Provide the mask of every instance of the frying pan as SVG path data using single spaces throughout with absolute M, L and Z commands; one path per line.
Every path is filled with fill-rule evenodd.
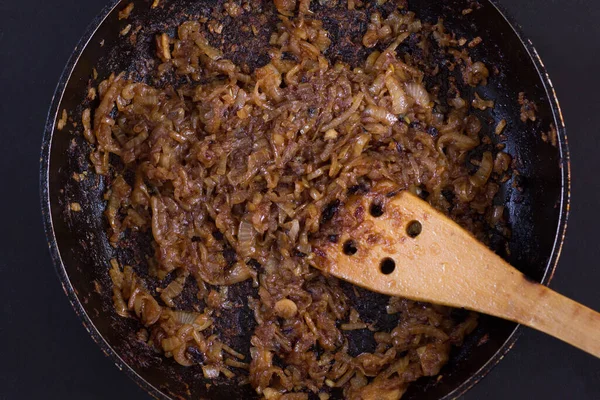
M 119 19 L 118 13 L 131 1 L 112 1 L 88 28 L 64 70 L 50 108 L 43 141 L 41 164 L 41 193 L 44 222 L 52 258 L 65 292 L 88 332 L 104 352 L 137 383 L 154 397 L 161 399 L 211 398 L 251 398 L 257 396 L 251 388 L 226 381 L 206 382 L 199 367 L 186 368 L 154 353 L 136 340 L 135 334 L 140 328 L 137 322 L 117 316 L 113 309 L 108 271 L 109 259 L 116 258 L 123 264 L 141 264 L 150 250 L 150 239 L 143 235 L 132 237 L 126 248 L 111 248 L 105 233 L 103 194 L 109 181 L 93 174 L 88 159 L 90 148 L 81 135 L 81 111 L 95 103 L 87 97 L 89 89 L 114 71 L 127 71 L 136 79 L 145 80 L 152 68 L 148 60 L 153 58 L 155 34 L 166 30 L 172 33 L 178 24 L 190 18 L 210 15 L 210 11 L 220 0 L 162 0 L 160 7 L 152 9 L 148 0 L 133 0 L 135 7 L 129 19 Z M 506 206 L 513 232 L 505 252 L 505 239 L 491 232 L 491 246 L 510 263 L 536 281 L 548 285 L 557 264 L 565 232 L 569 206 L 570 173 L 569 156 L 563 119 L 551 82 L 535 49 L 507 19 L 497 5 L 487 0 L 476 3 L 464 0 L 411 0 L 408 7 L 422 20 L 434 23 L 441 17 L 449 30 L 469 40 L 479 35 L 484 42 L 471 51 L 473 58 L 498 71 L 480 91 L 484 98 L 495 99 L 494 111 L 477 113 L 484 122 L 484 134 L 494 129 L 495 121 L 507 119 L 505 149 L 514 159 L 519 175 L 505 183 L 495 201 Z M 440 378 L 424 378 L 411 385 L 403 399 L 448 399 L 457 397 L 478 382 L 512 347 L 518 335 L 518 325 L 483 315 L 478 326 L 461 348 L 454 350 Z M 265 2 L 263 13 L 223 20 L 223 47 L 227 56 L 251 69 L 268 61 L 264 46 L 276 17 L 269 2 Z M 367 15 L 350 17 L 342 8 L 332 11 L 316 5 L 315 12 L 323 17 L 333 43 L 328 56 L 355 64 L 366 55 L 350 42 L 338 39 L 349 37 L 357 41 L 366 28 Z M 220 327 L 232 342 L 247 350 L 254 317 L 245 306 L 223 319 L 230 325 Z M 365 320 L 379 319 L 387 298 L 366 292 L 365 306 L 359 311 Z M 521 91 L 538 106 L 536 121 L 524 123 L 519 119 L 520 107 L 516 99 Z M 244 34 L 242 26 L 251 22 L 248 18 L 263 18 L 264 28 L 256 36 Z M 231 300 L 242 304 L 252 287 L 242 284 L 231 289 Z M 554 146 L 541 137 L 553 124 L 559 139 Z M 367 345 L 366 340 L 359 336 L 350 338 L 356 352 Z M 69 123 L 60 131 L 57 126 L 63 110 L 69 111 Z M 85 179 L 76 182 L 72 175 L 89 171 Z M 70 205 L 75 202 L 81 205 L 81 212 L 73 212 Z M 464 15 L 459 11 L 473 7 L 473 13 Z M 127 35 L 120 34 L 130 23 L 131 29 Z M 244 44 L 234 51 L 233 43 Z

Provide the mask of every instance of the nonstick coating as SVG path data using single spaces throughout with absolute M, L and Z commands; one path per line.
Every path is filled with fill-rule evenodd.
M 153 56 L 152 36 L 192 17 L 207 14 L 217 1 L 163 0 L 165 8 L 151 9 L 148 0 L 134 0 L 134 12 L 129 20 L 119 20 L 117 13 L 131 1 L 115 1 L 94 21 L 75 50 L 60 80 L 48 117 L 42 151 L 41 178 L 42 205 L 47 236 L 53 260 L 65 291 L 88 331 L 103 350 L 142 387 L 157 398 L 244 398 L 257 396 L 248 386 L 241 387 L 222 381 L 207 386 L 199 367 L 185 368 L 146 349 L 134 338 L 139 326 L 135 321 L 119 318 L 113 310 L 108 265 L 110 258 L 116 258 L 123 263 L 142 263 L 150 245 L 147 237 L 136 238 L 135 252 L 110 247 L 105 234 L 106 224 L 103 217 L 105 180 L 93 174 L 88 161 L 89 146 L 81 136 L 80 112 L 90 103 L 85 100 L 95 67 L 100 81 L 113 71 L 126 70 L 143 79 L 151 69 L 146 60 Z M 474 58 L 499 71 L 479 93 L 494 100 L 496 105 L 491 113 L 480 112 L 488 130 L 495 126 L 493 120 L 507 119 L 506 148 L 515 160 L 520 174 L 515 186 L 512 180 L 505 184 L 497 200 L 506 206 L 512 227 L 509 254 L 501 254 L 513 265 L 534 280 L 547 284 L 550 280 L 558 259 L 566 226 L 569 197 L 569 159 L 564 124 L 551 83 L 531 43 L 522 39 L 496 6 L 488 1 L 480 1 L 481 8 L 464 17 L 460 11 L 469 7 L 472 2 L 463 0 L 412 0 L 408 6 L 423 20 L 434 23 L 441 17 L 449 30 L 470 39 L 480 35 L 484 41 L 472 51 Z M 492 368 L 515 343 L 517 324 L 482 315 L 479 326 L 462 347 L 454 352 L 440 379 L 422 379 L 412 385 L 403 399 L 447 399 L 456 397 L 472 386 Z M 247 64 L 249 68 L 267 62 L 263 49 L 269 33 L 261 31 L 251 43 L 246 42 L 236 21 L 224 28 L 226 43 L 245 43 L 242 50 L 228 54 L 234 61 Z M 327 16 L 326 25 L 335 44 L 337 37 L 357 35 L 366 28 L 365 20 L 356 19 L 342 29 L 337 23 L 345 17 L 342 13 Z M 519 118 L 520 110 L 517 100 L 519 92 L 523 92 L 538 105 L 537 122 L 522 123 Z M 331 56 L 353 63 L 364 55 L 349 46 L 338 45 L 331 49 Z M 249 331 L 243 329 L 253 319 L 242 312 L 231 316 L 232 326 L 242 326 L 234 340 L 242 342 L 248 340 Z M 136 47 L 118 34 L 130 22 L 134 28 L 141 23 Z M 541 133 L 549 130 L 550 124 L 554 124 L 558 132 L 558 147 L 542 141 Z M 54 130 L 64 108 L 72 119 L 62 131 Z M 89 171 L 88 178 L 80 182 L 73 180 L 73 174 Z M 71 212 L 68 206 L 73 202 L 81 203 L 82 212 Z M 370 305 L 382 300 L 376 295 L 372 295 Z M 380 307 L 373 307 L 366 313 L 376 313 Z

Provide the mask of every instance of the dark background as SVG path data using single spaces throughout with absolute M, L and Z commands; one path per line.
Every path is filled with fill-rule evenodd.
M 38 190 L 39 151 L 47 110 L 62 69 L 82 32 L 108 0 L 0 0 L 0 175 L 0 225 L 0 353 L 2 364 L 0 372 L 0 399 L 101 399 L 114 398 L 145 399 L 149 397 L 113 365 L 92 341 L 77 318 L 63 293 L 50 260 L 42 227 Z M 567 238 L 557 272 L 551 287 L 595 309 L 600 309 L 600 266 L 600 234 L 600 184 L 597 177 L 600 172 L 600 98 L 600 3 L 595 0 L 498 0 L 537 47 L 554 82 L 566 120 L 572 157 L 573 196 Z M 600 399 L 600 361 L 543 334 L 526 329 L 514 348 L 490 374 L 463 398 L 468 399 Z

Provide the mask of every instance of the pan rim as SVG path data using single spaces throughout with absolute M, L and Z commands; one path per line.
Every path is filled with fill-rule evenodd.
M 85 49 L 96 32 L 122 0 L 110 0 L 109 4 L 104 7 L 88 26 L 73 51 L 62 73 L 53 95 L 45 126 L 41 151 L 40 184 L 40 196 L 44 229 L 52 261 L 62 286 L 63 290 L 84 328 L 103 352 L 116 366 L 120 371 L 124 371 L 136 384 L 154 398 L 161 400 L 172 400 L 168 396 L 141 376 L 127 363 L 121 357 L 118 353 L 106 340 L 98 330 L 90 317 L 83 307 L 77 295 L 68 275 L 57 243 L 51 211 L 49 186 L 50 157 L 56 121 L 65 90 L 73 71 Z
M 51 211 L 49 186 L 50 157 L 53 137 L 59 109 L 66 87 L 81 56 L 91 39 L 110 14 L 123 0 L 112 0 L 93 20 L 86 29 L 63 70 L 52 98 L 45 125 L 42 142 L 40 162 L 40 197 L 44 229 L 53 265 L 68 299 L 86 330 L 105 355 L 110 358 L 119 370 L 123 371 L 140 387 L 154 398 L 164 400 L 171 400 L 169 396 L 146 380 L 124 361 L 118 353 L 106 340 L 98 330 L 81 303 L 69 278 L 57 243 Z M 548 286 L 552 279 L 556 270 L 565 238 L 571 201 L 571 166 L 567 135 L 564 119 L 554 86 L 540 57 L 532 42 L 523 34 L 523 30 L 496 0 L 486 0 L 495 8 L 517 36 L 535 67 L 548 99 L 557 131 L 561 176 L 561 191 L 558 221 L 553 245 L 541 283 Z M 440 400 L 456 399 L 468 391 L 493 369 L 513 347 L 522 331 L 521 325 L 516 324 L 513 330 L 494 355 L 477 371 L 451 392 L 443 396 Z
M 557 225 L 553 247 L 540 284 L 549 285 L 556 271 L 565 239 L 571 201 L 571 166 L 566 127 L 561 107 L 554 87 L 544 64 L 532 41 L 526 37 L 521 26 L 507 12 L 503 6 L 499 4 L 499 0 L 488 0 L 510 27 L 521 43 L 535 67 L 549 101 L 552 114 L 557 131 L 561 178 L 561 188 L 559 220 Z M 474 374 L 455 389 L 439 400 L 447 400 L 456 399 L 464 394 L 485 377 L 506 355 L 512 349 L 523 330 L 521 324 L 515 324 L 515 328 L 495 354 Z

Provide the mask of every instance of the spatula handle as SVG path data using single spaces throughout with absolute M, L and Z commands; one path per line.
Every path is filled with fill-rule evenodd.
M 518 322 L 557 337 L 600 358 L 600 314 L 563 296 L 528 278 L 482 244 L 460 226 L 419 198 L 407 192 L 403 192 L 396 196 L 362 197 L 352 204 L 348 204 L 345 211 L 354 225 L 345 230 L 338 243 L 325 245 L 317 250 L 316 265 L 332 275 L 380 293 L 468 309 Z
M 522 290 L 514 297 L 519 297 L 520 306 L 512 311 L 508 309 L 506 315 L 497 315 L 504 318 L 513 320 L 551 335 L 600 358 L 600 314 L 540 284 L 527 282 L 520 284 Z

